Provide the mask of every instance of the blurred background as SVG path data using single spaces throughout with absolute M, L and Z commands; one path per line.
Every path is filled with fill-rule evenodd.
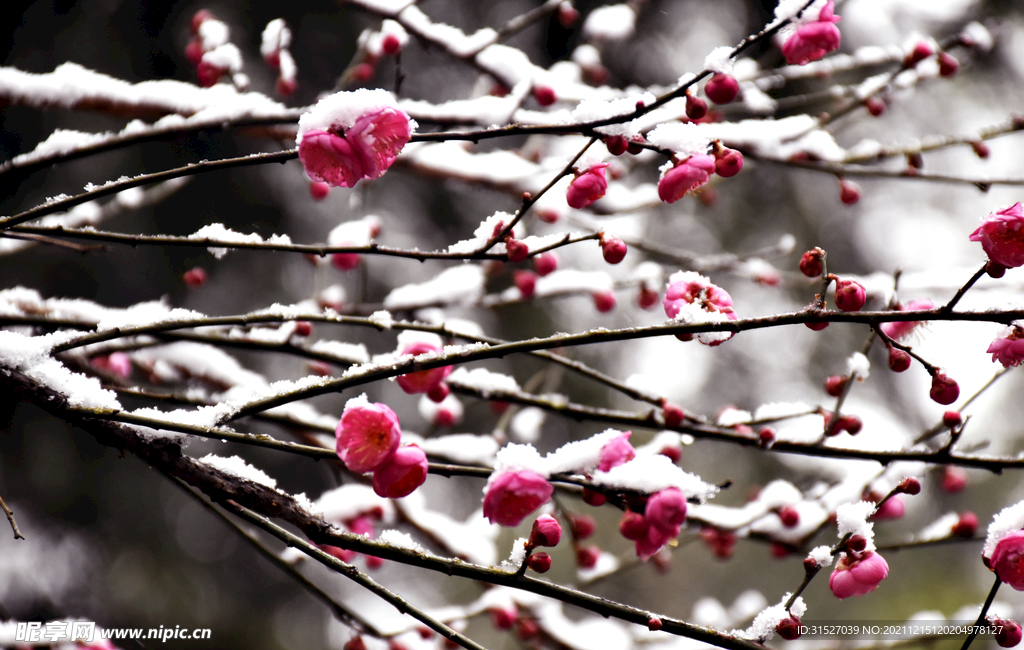
M 80 617 L 107 627 L 209 627 L 213 640 L 165 647 L 338 648 L 346 637 L 326 609 L 175 487 L 134 458 L 124 457 L 34 407 L 0 396 L 0 494 L 16 514 L 25 542 L 0 531 L 0 619 L 45 620 Z M 817 287 L 796 272 L 800 253 L 817 245 L 828 251 L 830 272 L 862 278 L 880 308 L 899 268 L 901 300 L 947 301 L 984 261 L 983 252 L 966 238 L 984 215 L 1022 199 L 1020 186 L 925 182 L 911 179 L 858 178 L 863 198 L 853 207 L 841 204 L 836 177 L 749 158 L 741 175 L 718 183 L 701 198 L 598 219 L 607 230 L 697 255 L 749 255 L 792 235 L 793 252 L 769 260 L 780 272 L 777 285 L 754 281 L 749 271 L 712 273 L 710 278 L 732 294 L 740 318 L 797 310 L 812 300 Z M 67 61 L 131 82 L 159 79 L 196 80 L 184 54 L 193 13 L 206 8 L 229 25 L 253 90 L 273 95 L 276 74 L 259 57 L 260 34 L 269 20 L 283 17 L 292 30 L 299 89 L 283 103 L 303 107 L 331 88 L 353 59 L 359 34 L 380 21 L 354 7 L 328 3 L 86 1 L 14 3 L 3 13 L 3 65 L 42 74 Z M 160 203 L 116 214 L 102 228 L 124 232 L 187 235 L 214 221 L 244 233 L 287 234 L 297 243 L 323 242 L 337 224 L 373 213 L 382 217 L 381 243 L 432 250 L 468 237 L 485 216 L 518 207 L 518 199 L 492 188 L 418 177 L 404 168 L 314 202 L 298 161 L 195 176 Z M 310 264 L 299 255 L 237 251 L 217 261 L 204 249 L 112 246 L 83 253 L 51 245 L 0 256 L 1 288 L 30 287 L 45 296 L 82 298 L 118 307 L 153 300 L 221 316 L 308 299 L 335 283 L 372 306 L 396 286 L 422 280 L 454 264 L 377 257 L 366 259 L 360 276 Z M 1024 97 L 1024 4 L 962 0 L 847 0 L 836 5 L 844 54 L 867 46 L 902 47 L 923 35 L 942 40 L 978 20 L 996 38 L 992 50 L 964 53 L 959 74 L 891 92 L 879 118 L 857 109 L 829 128 L 843 147 L 868 139 L 905 143 L 933 135 L 964 135 L 1008 119 Z M 792 326 L 745 333 L 717 348 L 657 339 L 579 348 L 568 353 L 620 379 L 652 386 L 686 409 L 712 417 L 727 405 L 750 411 L 771 401 L 831 405 L 821 386 L 867 338 L 866 327 L 835 325 L 820 333 Z M 774 604 L 802 579 L 801 554 L 776 559 L 767 543 L 741 539 L 730 559 L 719 560 L 692 529 L 683 533 L 668 573 L 646 564 L 624 570 L 587 590 L 640 607 L 691 620 L 711 596 L 727 608 L 751 588 Z M 682 74 L 701 70 L 706 53 L 757 31 L 771 19 L 775 2 L 654 0 L 641 3 L 634 35 L 599 46 L 610 86 L 671 86 Z M 949 617 L 983 600 L 992 582 L 976 541 L 887 553 L 891 575 L 871 596 L 839 602 L 821 575 L 805 593 L 812 619 L 902 620 L 926 610 Z M 229 130 L 148 143 L 63 164 L 5 183 L 2 210 L 8 215 L 116 177 L 294 146 Z M 698 441 L 684 450 L 681 466 L 714 483 L 734 482 L 714 502 L 741 506 L 756 488 L 781 477 L 804 489 L 879 469 L 873 463 L 829 462 Z M 918 365 L 899 375 L 888 372 L 884 350 L 873 347 L 871 377 L 852 391 L 845 410 L 863 419 L 864 433 L 840 441 L 851 446 L 910 440 L 939 420 L 944 409 L 928 399 L 929 377 Z M 487 334 L 507 338 L 662 323 L 661 309 L 642 311 L 629 288 L 612 314 L 597 314 L 587 294 L 502 307 L 449 309 L 445 316 L 475 319 Z M 1019 473 L 968 472 L 968 489 L 951 495 L 941 489 L 941 469 L 911 467 L 925 484 L 902 520 L 876 525 L 878 544 L 902 542 L 946 512 L 974 511 L 984 527 L 994 513 L 1024 497 Z M 945 324 L 929 325 L 914 348 L 959 381 L 963 397 L 979 389 L 997 369 L 984 351 L 998 326 Z M 1012 372 L 973 404 L 962 443 L 984 454 L 1017 455 L 1021 447 L 1021 380 Z M 122 129 L 126 120 L 90 113 L 8 106 L 0 111 L 0 159 L 27 152 L 58 128 L 96 132 Z M 403 54 L 403 97 L 439 102 L 480 92 L 477 71 L 413 40 Z M 982 161 L 965 145 L 925 154 L 925 170 L 974 177 L 1024 178 L 1018 135 L 990 140 L 991 156 Z M 314 498 L 340 481 L 332 467 L 274 452 L 239 447 L 230 449 L 273 476 L 284 490 Z M 388 564 L 373 576 L 419 605 L 470 602 L 482 587 Z M 539 3 L 432 0 L 419 4 L 426 14 L 467 31 L 498 26 Z M 552 16 L 506 40 L 541 66 L 565 59 L 582 41 L 579 25 L 566 28 Z M 466 518 L 479 506 L 480 482 L 430 477 L 425 488 L 429 504 Z M 1021 306 L 1024 271 L 1010 270 L 1001 281 L 984 279 L 960 304 L 964 309 Z M 545 377 L 544 387 L 586 404 L 642 409 L 620 395 L 571 375 Z M 563 268 L 604 269 L 623 279 L 646 257 L 636 249 L 614 270 L 602 262 L 598 247 L 589 243 L 559 250 Z M 390 383 L 366 388 L 372 399 L 392 405 L 407 431 L 431 431 L 412 398 Z M 605 428 L 548 415 L 536 444 L 542 453 Z M 394 612 L 337 576 L 306 566 L 315 581 L 337 597 L 386 618 Z M 597 518 L 599 546 L 628 560 L 633 550 L 616 532 L 618 512 L 573 503 L 569 507 Z M 294 358 L 238 353 L 239 360 L 273 380 L 303 376 L 307 366 Z M 394 334 L 324 328 L 317 336 L 365 344 L 373 354 L 394 350 Z M 868 68 L 788 85 L 779 93 L 800 95 L 859 80 L 882 69 Z M 468 401 L 459 432 L 488 433 L 499 420 L 487 404 Z M 480 617 L 467 632 L 492 649 L 520 646 Z M 526 382 L 543 367 L 528 357 L 483 364 Z M 570 551 L 559 548 L 551 580 L 575 582 Z M 779 48 L 767 45 L 747 53 L 766 69 L 782 64 Z M 197 265 L 210 272 L 206 285 L 190 291 L 181 275 Z M 382 63 L 366 86 L 394 88 L 394 68 Z M 654 182 L 659 161 L 633 169 L 627 183 Z M 559 144 L 511 139 L 484 147 L 558 148 Z M 1004 587 L 998 599 L 1019 616 L 1024 612 L 1020 595 Z M 493 293 L 511 285 L 509 269 L 497 269 L 487 280 Z M 349 393 L 316 400 L 325 412 L 339 414 Z M 218 442 L 190 444 L 192 456 L 224 450 Z M 565 230 L 532 220 L 531 234 Z M 829 110 L 828 98 L 793 110 Z M 725 109 L 726 120 L 746 117 L 739 105 Z M 583 21 L 598 3 L 578 2 Z M 636 431 L 634 443 L 646 442 L 654 432 Z M 516 536 L 504 531 L 499 556 Z M 833 544 L 832 530 L 814 544 Z

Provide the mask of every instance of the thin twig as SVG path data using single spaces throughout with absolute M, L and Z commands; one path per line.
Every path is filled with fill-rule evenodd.
M 960 650 L 968 650 L 973 641 L 976 637 L 981 627 L 985 624 L 987 612 L 991 606 L 1002 583 L 1001 579 L 996 575 L 995 581 L 989 593 L 985 602 L 982 607 L 975 625 L 971 628 L 971 632 L 965 640 Z
M 0 496 L 0 507 L 4 512 L 13 531 L 14 538 L 23 540 L 26 539 L 22 535 L 18 527 L 14 517 L 14 513 L 9 508 Z

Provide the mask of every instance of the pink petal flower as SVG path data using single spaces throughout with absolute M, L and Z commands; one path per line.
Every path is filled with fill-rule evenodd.
M 733 302 L 730 295 L 723 289 L 713 284 L 705 277 L 693 272 L 673 274 L 670 280 L 663 303 L 667 317 L 674 319 L 683 307 L 683 303 L 692 304 L 700 304 L 705 310 L 722 312 L 730 315 L 730 321 L 737 318 L 732 308 Z
M 662 547 L 676 535 L 670 535 L 652 525 L 648 527 L 645 535 L 635 541 L 635 546 L 638 557 L 645 561 L 659 552 Z
M 990 565 L 1000 579 L 1008 584 L 1015 590 L 1024 591 L 1024 531 L 1018 531 L 1004 537 L 997 543 L 990 559 Z
M 980 242 L 989 259 L 1007 268 L 1014 268 L 1024 265 L 1024 213 L 1020 201 L 1012 206 L 999 210 L 988 215 L 983 222 L 968 238 L 972 241 Z
M 817 20 L 800 25 L 796 30 L 787 40 L 781 49 L 788 63 L 801 65 L 821 59 L 824 55 L 838 48 L 840 43 L 841 36 L 840 32 L 833 23 L 837 22 L 841 19 L 834 15 L 834 3 L 830 0 L 821 10 Z
M 661 200 L 671 204 L 677 201 L 689 192 L 707 183 L 711 176 L 716 170 L 715 157 L 705 154 L 694 154 L 664 173 L 659 181 L 658 192 Z
M 398 448 L 388 461 L 373 471 L 373 490 L 380 497 L 395 499 L 407 496 L 425 482 L 428 470 L 428 465 L 426 454 L 418 446 L 411 445 Z
M 452 370 L 452 365 L 409 373 L 397 377 L 396 381 L 403 390 L 408 394 L 428 393 L 442 383 Z M 401 350 L 401 355 L 411 355 L 416 356 L 431 353 L 441 352 L 441 348 L 430 343 L 420 341 L 410 344 Z
M 905 504 L 901 496 L 897 494 L 889 498 L 871 518 L 873 521 L 882 520 L 892 520 L 902 518 L 905 513 Z
M 651 526 L 672 537 L 678 534 L 681 524 L 685 521 L 687 506 L 685 497 L 678 488 L 671 487 L 662 490 L 651 496 L 648 500 L 645 510 L 644 516 Z
M 414 125 L 406 114 L 394 106 L 394 98 L 384 90 L 365 90 L 337 93 L 323 99 L 299 119 L 298 153 L 307 173 L 312 179 L 332 186 L 351 187 L 360 180 L 378 178 L 389 168 L 409 139 Z
M 880 554 L 872 551 L 864 551 L 859 559 L 853 557 L 848 553 L 843 556 L 830 578 L 829 585 L 834 595 L 840 599 L 867 594 L 877 588 L 878 584 L 887 577 L 889 569 L 887 564 Z
M 363 402 L 346 406 L 336 430 L 337 444 L 336 448 L 339 456 L 349 470 L 360 473 L 372 471 L 388 462 L 398 448 L 401 436 L 401 430 L 397 416 L 388 406 L 378 403 Z
M 1007 368 L 1014 367 L 1024 362 L 1024 329 L 1014 325 L 991 343 L 986 352 L 991 353 L 993 362 L 998 362 Z M 113 355 L 111 355 L 111 366 L 113 366 Z
M 788 64 L 802 65 L 821 59 L 828 53 L 835 50 L 839 47 L 841 36 L 839 29 L 829 22 L 813 22 L 800 27 L 787 40 L 783 46 L 782 51 Z
M 530 470 L 519 470 L 505 472 L 497 476 L 488 484 L 483 503 L 483 514 L 492 523 L 510 527 L 516 526 L 532 512 L 549 501 L 553 491 L 552 485 L 542 476 Z
M 907 337 L 920 323 L 920 321 L 894 321 L 881 324 L 882 331 L 891 338 L 898 341 Z M 910 302 L 899 307 L 899 311 L 906 311 L 929 310 L 934 308 L 932 301 L 927 299 Z
M 567 202 L 570 207 L 577 209 L 582 209 L 604 196 L 608 185 L 604 169 L 610 165 L 607 163 L 600 163 L 591 166 L 587 171 L 579 175 L 571 182 L 566 195 Z
M 629 442 L 630 432 L 624 432 L 614 438 L 603 446 L 600 453 L 600 458 L 598 469 L 605 472 L 632 459 L 636 456 L 635 450 Z

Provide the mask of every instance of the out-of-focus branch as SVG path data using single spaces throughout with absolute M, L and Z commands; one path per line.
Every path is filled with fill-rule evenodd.
M 0 496 L 0 507 L 4 512 L 13 531 L 14 538 L 24 540 L 25 538 L 21 533 L 14 518 L 14 514 Z

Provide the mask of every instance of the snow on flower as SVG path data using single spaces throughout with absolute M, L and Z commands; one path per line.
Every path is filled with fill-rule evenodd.
M 452 366 L 444 366 L 442 367 L 408 373 L 397 377 L 396 382 L 408 394 L 428 393 L 438 387 L 452 371 Z M 429 338 L 424 338 L 424 333 L 405 331 L 399 337 L 399 355 L 410 355 L 415 357 L 423 355 L 436 355 L 442 353 L 441 340 L 437 335 L 429 334 Z
M 667 316 L 676 321 L 688 323 L 714 323 L 738 319 L 732 307 L 732 298 L 725 290 L 711 283 L 709 279 L 695 272 L 689 271 L 685 272 L 679 271 L 670 276 L 668 286 L 663 304 Z M 733 332 L 710 332 L 696 335 L 700 342 L 710 346 L 718 345 L 732 338 Z
M 972 241 L 979 242 L 991 261 L 1008 268 L 1014 268 L 1024 265 L 1024 209 L 1019 201 L 1013 205 L 996 211 L 985 217 L 981 225 L 968 237 Z
M 299 157 L 311 179 L 341 187 L 353 187 L 360 179 L 377 179 L 387 170 L 407 143 L 416 125 L 397 105 L 394 98 L 389 92 L 379 89 L 360 89 L 352 92 L 339 92 L 320 100 L 311 110 L 300 117 L 297 138 Z
M 800 24 L 789 36 L 782 47 L 783 53 L 788 63 L 802 65 L 821 59 L 826 54 L 837 49 L 840 43 L 841 36 L 839 29 L 833 24 L 841 19 L 834 15 L 834 3 L 830 0 L 821 10 L 817 19 Z
M 836 511 L 836 519 L 838 527 L 838 534 L 841 538 L 847 535 L 860 535 L 866 539 L 866 550 L 874 550 L 873 535 L 873 524 L 868 522 L 868 517 L 875 511 L 875 504 L 867 501 L 860 501 L 855 503 L 847 503 L 839 506 Z
M 549 501 L 554 488 L 542 475 L 530 470 L 517 470 L 493 474 L 487 485 L 483 505 L 483 514 L 492 523 L 510 527 L 517 526 L 532 512 Z
M 983 558 L 991 558 L 999 542 L 1006 537 L 1024 529 L 1024 501 L 1007 507 L 994 516 L 992 523 L 988 526 L 988 534 L 982 552 Z
M 350 471 L 362 473 L 375 470 L 389 462 L 398 448 L 401 437 L 401 431 L 397 415 L 385 404 L 369 402 L 365 395 L 348 400 L 336 430 L 337 450 L 338 455 Z

